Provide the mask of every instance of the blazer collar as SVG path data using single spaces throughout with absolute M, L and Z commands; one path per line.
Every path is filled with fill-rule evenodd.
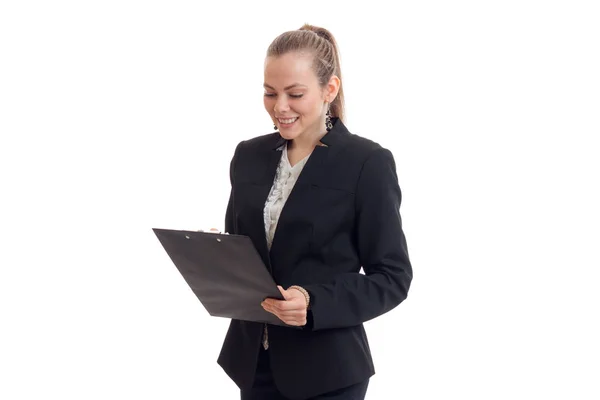
M 350 133 L 346 127 L 340 119 L 336 117 L 331 118 L 333 126 L 331 130 L 326 133 L 319 141 L 327 147 L 341 145 L 346 139 Z M 284 145 L 288 140 L 282 137 L 278 131 L 273 134 L 273 150 L 277 149 Z

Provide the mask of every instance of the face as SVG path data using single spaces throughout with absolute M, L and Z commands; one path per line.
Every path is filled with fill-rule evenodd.
M 267 57 L 265 62 L 264 79 L 264 105 L 283 138 L 290 140 L 298 138 L 310 138 L 325 132 L 325 116 L 327 109 L 327 103 L 333 101 L 336 93 L 335 84 L 328 84 L 324 88 L 319 84 L 318 79 L 312 67 L 312 55 L 293 52 L 276 57 Z

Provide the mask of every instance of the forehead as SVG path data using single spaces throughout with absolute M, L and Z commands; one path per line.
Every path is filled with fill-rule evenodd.
M 267 57 L 265 61 L 264 75 L 265 83 L 276 88 L 280 86 L 283 87 L 293 83 L 298 83 L 306 85 L 312 85 L 317 83 L 317 78 L 312 67 L 312 55 L 304 53 L 291 52 L 277 57 Z

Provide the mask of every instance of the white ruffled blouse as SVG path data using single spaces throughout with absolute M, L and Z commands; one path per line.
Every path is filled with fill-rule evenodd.
M 310 154 L 296 164 L 292 167 L 288 160 L 287 144 L 282 146 L 283 153 L 275 175 L 274 181 L 270 192 L 265 204 L 264 211 L 264 220 L 266 237 L 269 250 L 270 250 L 275 232 L 282 209 L 286 202 L 303 168 L 310 156 Z

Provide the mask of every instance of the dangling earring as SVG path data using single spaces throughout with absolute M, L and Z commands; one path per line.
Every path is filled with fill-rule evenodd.
M 278 125 L 274 124 L 274 129 L 277 130 L 278 130 L 277 126 Z
M 328 109 L 326 115 L 325 123 L 326 127 L 326 130 L 329 132 L 333 127 L 333 125 L 331 121 L 331 114 L 329 105 L 328 104 Z

